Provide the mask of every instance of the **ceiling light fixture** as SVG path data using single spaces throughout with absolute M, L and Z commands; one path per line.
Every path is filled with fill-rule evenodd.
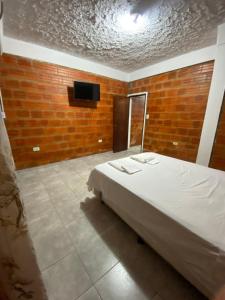
M 143 15 L 135 13 L 136 14 L 125 13 L 127 14 L 120 15 L 118 19 L 118 23 L 120 30 L 124 31 L 125 32 L 135 33 L 143 31 L 145 29 L 146 25 L 147 24 L 146 19 Z

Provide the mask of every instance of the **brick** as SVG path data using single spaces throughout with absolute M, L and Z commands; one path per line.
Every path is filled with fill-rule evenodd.
M 18 109 L 17 114 L 18 117 L 27 118 L 30 116 L 30 112 L 25 110 L 19 110 Z
M 112 149 L 112 143 L 113 95 L 122 95 L 149 90 L 149 100 L 148 111 L 151 117 L 146 123 L 145 148 L 164 154 L 170 155 L 191 161 L 195 161 L 204 116 L 213 67 L 213 61 L 135 81 L 128 84 L 120 81 L 73 69 L 5 54 L 1 58 L 2 63 L 1 72 L 5 77 L 0 79 L 3 89 L 3 94 L 7 116 L 6 123 L 17 168 L 22 168 L 95 153 Z M 68 87 L 72 87 L 74 79 L 101 83 L 101 101 L 95 105 L 75 102 L 71 107 L 69 101 Z M 217 146 L 214 157 L 215 165 L 222 162 L 221 154 L 223 147 L 221 143 L 223 136 L 220 129 L 217 139 Z M 33 153 L 32 149 L 33 145 L 40 145 L 42 150 L 38 153 Z M 96 143 L 100 135 L 104 139 L 102 144 Z M 179 146 L 175 147 L 172 143 L 173 139 L 179 141 Z
M 17 99 L 24 99 L 22 100 L 26 99 L 26 95 L 27 96 L 25 92 L 21 90 L 16 90 L 12 92 L 14 98 Z
M 42 115 L 42 111 L 31 111 L 31 117 L 34 118 L 41 118 L 43 114 Z
M 7 98 L 11 98 L 13 93 L 10 89 L 3 89 L 1 90 L 2 92 L 2 97 Z
M 28 59 L 11 55 L 4 54 L 1 58 L 1 81 L 6 112 L 7 116 L 6 123 L 17 169 L 21 168 L 34 166 L 65 159 L 111 150 L 112 148 L 112 108 L 113 94 L 125 96 L 128 92 L 128 84 L 120 81 L 64 67 Z M 68 86 L 73 87 L 73 80 L 96 82 L 101 83 L 101 101 L 96 105 L 89 105 L 83 101 L 79 107 L 79 105 L 70 106 L 68 92 Z M 32 151 L 32 147 L 36 145 L 40 145 L 42 151 L 35 153 Z M 96 142 L 100 135 L 103 139 L 102 145 Z
M 210 61 L 205 63 L 162 74 L 144 79 L 134 81 L 129 84 L 129 93 L 134 93 L 139 91 L 139 89 L 149 91 L 147 112 L 148 111 L 150 117 L 146 124 L 144 148 L 156 152 L 190 161 L 195 161 L 199 144 L 200 136 L 206 107 L 214 62 Z M 218 149 L 221 138 L 218 133 L 217 146 Z M 179 141 L 178 147 L 173 145 L 172 141 Z M 218 157 L 218 150 L 215 156 Z M 225 125 L 223 131 L 225 133 Z M 225 142 L 225 135 L 223 141 Z
M 19 81 L 17 80 L 8 79 L 10 80 L 5 80 L 4 85 L 5 83 L 5 85 L 8 89 L 11 88 L 19 88 Z
M 17 62 L 17 57 L 5 54 L 3 55 L 2 56 L 3 62 L 8 65 L 15 65 Z
M 31 67 L 32 64 L 31 60 L 22 58 L 18 58 L 17 61 L 18 65 L 22 66 Z

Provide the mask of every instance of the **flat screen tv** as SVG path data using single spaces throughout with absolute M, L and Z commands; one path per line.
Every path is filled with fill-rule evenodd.
M 76 99 L 98 101 L 100 100 L 100 85 L 98 84 L 89 83 L 85 82 L 81 82 L 75 81 L 74 84 L 74 99 Z

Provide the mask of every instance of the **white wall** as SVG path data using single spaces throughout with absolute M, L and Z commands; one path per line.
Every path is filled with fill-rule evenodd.
M 207 166 L 209 165 L 212 150 L 216 132 L 220 113 L 223 101 L 224 92 L 225 88 L 225 24 L 223 24 L 218 27 L 218 31 L 217 46 L 215 60 L 214 68 L 210 90 L 208 100 L 202 131 L 198 153 L 197 159 L 197 163 Z
M 89 72 L 119 80 L 124 81 L 128 81 L 129 77 L 127 73 L 91 61 L 74 56 L 58 51 L 54 50 L 44 47 L 29 43 L 18 40 L 4 36 L 3 41 L 3 52 L 6 53 L 16 55 L 47 62 L 68 67 L 84 71 Z
M 129 81 L 132 81 L 151 76 L 171 71 L 189 66 L 201 63 L 215 59 L 216 51 L 216 45 L 213 45 L 213 46 L 190 52 L 186 54 L 178 56 L 168 60 L 137 70 L 129 74 Z
M 43 47 L 11 38 L 4 36 L 3 41 L 3 49 L 4 53 L 16 55 L 47 62 L 64 66 L 109 77 L 115 79 L 121 80 L 127 82 L 151 76 L 181 68 L 204 62 L 214 59 L 216 54 L 216 46 L 212 46 L 198 50 L 164 61 L 160 63 L 137 70 L 134 72 L 129 73 L 118 70 L 84 59 L 74 56 L 66 54 L 62 52 Z

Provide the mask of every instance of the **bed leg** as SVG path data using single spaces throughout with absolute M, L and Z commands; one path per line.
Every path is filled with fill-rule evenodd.
M 143 245 L 145 244 L 145 242 L 139 235 L 137 238 L 137 243 Z

